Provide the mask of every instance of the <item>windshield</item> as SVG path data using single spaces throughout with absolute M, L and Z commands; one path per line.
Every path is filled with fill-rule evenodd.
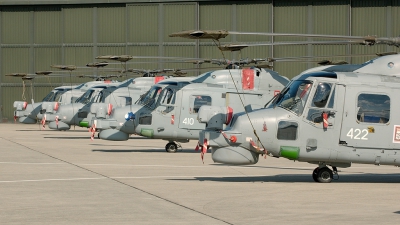
M 104 95 L 103 91 L 99 91 L 101 92 L 96 92 L 92 97 L 90 102 L 95 103 L 97 103 L 102 102 L 103 96 Z
M 51 101 L 51 100 L 53 97 L 55 93 L 56 92 L 51 91 L 50 93 L 43 98 L 42 102 L 47 102 Z
M 89 90 L 87 91 L 80 97 L 76 100 L 76 103 L 80 103 L 85 104 L 89 103 L 91 98 L 94 91 L 95 90 Z
M 62 95 L 67 91 L 59 91 L 57 92 L 56 92 L 54 96 L 52 101 L 59 102 L 61 102 Z
M 44 102 L 48 102 L 59 101 L 61 99 L 61 95 L 67 91 L 68 90 L 55 90 L 57 91 L 52 91 L 47 95 L 44 97 L 42 101 Z
M 276 105 L 275 104 L 279 107 L 283 108 L 294 113 L 299 116 L 301 115 L 303 111 L 312 86 L 312 81 L 302 80 L 296 80 L 298 81 L 294 81 L 281 92 L 272 105 Z
M 151 89 L 138 100 L 138 104 L 145 106 L 150 107 L 150 108 L 155 106 L 156 102 L 157 99 L 162 89 L 162 87 L 157 86 L 153 86 Z

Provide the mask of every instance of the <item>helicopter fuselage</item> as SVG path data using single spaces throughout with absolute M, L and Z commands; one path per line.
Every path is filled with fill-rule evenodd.
M 264 109 L 257 110 L 244 115 L 236 115 L 227 130 L 205 130 L 200 133 L 199 144 L 212 148 L 212 157 L 215 162 L 240 165 L 257 163 L 260 154 L 268 154 L 275 157 L 284 157 L 292 160 L 303 161 L 324 166 L 329 165 L 333 167 L 350 167 L 352 163 L 361 163 L 381 165 L 393 165 L 400 166 L 400 121 L 397 116 L 400 112 L 400 108 L 396 99 L 400 92 L 400 78 L 393 76 L 352 73 L 316 72 L 299 77 L 291 82 L 281 93 L 274 102 Z M 318 90 L 320 84 L 328 84 L 330 89 L 329 95 L 324 102 L 318 101 Z M 232 135 L 236 141 L 232 142 Z

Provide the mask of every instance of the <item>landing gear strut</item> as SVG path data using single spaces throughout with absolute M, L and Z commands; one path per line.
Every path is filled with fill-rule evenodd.
M 173 142 L 169 142 L 165 147 L 165 150 L 170 153 L 173 153 L 177 152 L 179 146 L 181 149 L 181 145 L 178 143 Z
M 312 174 L 312 177 L 315 182 L 325 183 L 329 183 L 332 181 L 333 177 L 334 174 L 338 176 L 337 169 L 336 167 L 332 166 L 333 171 L 326 166 L 322 166 L 324 167 L 319 167 L 315 168 Z M 338 178 L 337 176 L 337 178 L 336 181 Z

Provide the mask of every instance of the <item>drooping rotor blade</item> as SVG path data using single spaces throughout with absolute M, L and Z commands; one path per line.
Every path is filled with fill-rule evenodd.
M 75 70 L 78 68 L 74 65 L 52 65 L 49 67 L 54 68 L 55 68 L 59 69 L 73 71 L 71 70 Z
M 327 60 L 323 60 L 319 62 L 316 63 L 322 66 L 327 65 L 339 65 L 348 64 L 348 62 L 344 61 L 333 61 Z
M 76 76 L 79 78 L 85 78 L 100 79 L 114 78 L 118 78 L 123 76 L 121 75 L 82 75 L 84 74 Z
M 314 56 L 304 56 L 294 57 L 274 58 L 268 58 L 264 59 L 265 61 L 272 62 L 292 62 L 303 61 L 308 59 L 323 58 L 330 58 L 349 57 L 354 57 L 373 56 L 380 56 L 397 54 L 399 53 L 395 52 L 383 52 L 385 53 L 366 54 L 360 54 L 340 55 L 334 55 Z M 256 60 L 263 61 L 263 59 L 262 59 L 258 59 Z
M 392 45 L 399 47 L 400 45 L 400 37 L 380 37 L 368 35 L 366 36 L 356 36 L 334 35 L 310 34 L 281 33 L 253 32 L 243 32 L 220 30 L 192 30 L 188 31 L 183 31 L 171 34 L 170 37 L 181 37 L 195 39 L 212 39 L 217 40 L 225 37 L 230 34 L 243 35 L 255 35 L 270 36 L 293 37 L 297 37 L 320 38 L 339 39 L 346 40 L 353 40 L 358 41 L 354 43 L 359 43 L 365 45 L 383 44 Z
M 50 71 L 38 71 L 34 73 L 37 75 L 48 75 L 54 72 Z
M 383 52 L 381 53 L 376 53 L 377 56 L 381 56 L 392 55 L 398 54 L 398 52 Z
M 268 64 L 257 64 L 256 67 L 261 68 L 273 69 L 273 66 Z
M 238 51 L 243 49 L 247 47 L 260 46 L 270 46 L 289 45 L 297 45 L 316 44 L 314 45 L 321 44 L 360 44 L 360 42 L 352 41 L 300 41 L 298 42 L 271 42 L 267 43 L 249 44 L 230 44 L 218 46 L 218 48 L 222 51 Z
M 108 64 L 109 66 L 109 63 L 104 61 L 105 62 L 99 62 L 89 63 L 85 65 L 88 67 L 94 67 L 98 68 L 107 66 Z
M 222 38 L 225 38 L 228 34 L 229 36 L 229 31 L 223 30 L 192 30 L 188 31 L 183 31 L 170 34 L 169 37 L 179 37 L 195 39 L 211 39 L 218 40 Z
M 6 74 L 5 76 L 22 77 L 25 77 L 29 75 L 26 73 L 10 73 L 12 74 Z
M 118 56 L 112 55 L 105 55 L 103 56 L 97 56 L 96 59 L 107 59 L 114 60 L 122 62 L 126 62 L 132 59 L 133 57 L 129 55 L 122 55 Z

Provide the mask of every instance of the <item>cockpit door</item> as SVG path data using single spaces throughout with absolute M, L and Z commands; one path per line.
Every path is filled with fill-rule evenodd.
M 201 123 L 198 122 L 197 117 L 199 108 L 203 105 L 212 105 L 212 95 L 210 94 L 204 94 L 204 92 L 200 94 L 197 94 L 192 91 L 189 92 L 184 90 L 182 100 L 182 104 L 180 109 L 179 128 L 194 129 L 198 130 L 199 129 L 205 129 L 205 124 Z
M 348 85 L 346 88 L 346 94 L 343 109 L 343 115 L 340 139 L 341 144 L 356 148 L 387 148 L 393 141 L 393 125 L 389 123 L 392 121 L 390 116 L 391 100 L 395 99 L 391 94 L 391 90 L 374 87 L 366 85 Z

